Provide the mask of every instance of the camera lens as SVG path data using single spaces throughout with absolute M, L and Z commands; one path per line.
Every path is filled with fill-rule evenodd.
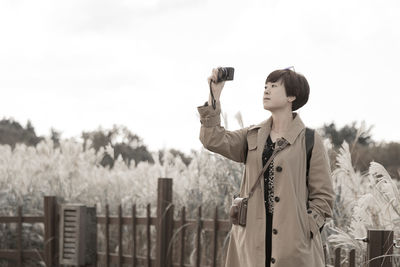
M 219 69 L 218 67 L 217 82 L 228 81 L 233 80 L 234 72 L 234 68 L 230 67 L 220 67 Z
M 218 71 L 218 81 L 222 81 L 226 80 L 227 75 L 227 71 L 226 68 L 219 68 Z

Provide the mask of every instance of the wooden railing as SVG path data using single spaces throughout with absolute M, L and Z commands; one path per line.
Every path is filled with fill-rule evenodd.
M 22 211 L 22 206 L 17 207 L 17 216 L 0 217 L 0 223 L 17 223 L 17 232 L 16 249 L 0 249 L 0 259 L 6 259 L 15 262 L 13 266 L 22 267 L 23 266 L 23 259 L 32 259 L 38 261 L 42 261 L 46 263 L 46 266 L 54 266 L 55 264 L 54 257 L 56 253 L 56 211 L 56 198 L 52 196 L 44 196 L 44 216 L 23 216 Z M 22 245 L 23 244 L 22 227 L 22 223 L 30 223 L 28 224 L 40 223 L 44 223 L 44 250 L 32 249 L 34 250 L 23 250 Z
M 146 207 L 146 215 L 138 218 L 136 205 L 132 206 L 128 217 L 122 216 L 123 212 L 120 204 L 117 209 L 117 215 L 111 216 L 109 206 L 105 206 L 105 214 L 97 217 L 97 226 L 104 228 L 104 243 L 105 251 L 101 252 L 97 250 L 97 262 L 91 266 L 120 266 L 127 264 L 134 267 L 142 266 L 153 267 L 212 267 L 223 266 L 226 246 L 218 246 L 218 232 L 228 234 L 231 228 L 230 220 L 219 219 L 217 206 L 215 207 L 213 219 L 202 219 L 202 206 L 198 207 L 196 219 L 187 219 L 185 206 L 180 210 L 180 217 L 176 221 L 173 217 L 174 209 L 172 202 L 172 178 L 159 178 L 157 192 L 157 214 L 155 218 L 150 216 L 151 207 L 149 203 Z M 17 208 L 17 216 L 0 217 L 0 223 L 17 223 L 16 249 L 0 249 L 0 259 L 5 259 L 11 262 L 13 266 L 24 266 L 24 260 L 28 259 L 45 262 L 46 266 L 59 266 L 58 232 L 59 226 L 59 206 L 54 196 L 45 196 L 44 201 L 44 216 L 23 216 L 21 206 Z M 367 260 L 382 255 L 392 253 L 393 241 L 393 231 L 368 231 L 368 243 Z M 22 250 L 23 241 L 22 223 L 44 223 L 44 249 Z M 185 247 L 185 239 L 188 231 L 195 232 L 194 253 L 191 258 L 193 264 L 190 265 L 184 262 L 190 251 Z M 201 231 L 211 231 L 210 251 L 207 255 L 208 265 L 201 250 L 207 248 L 201 242 Z M 325 254 L 326 260 L 336 267 L 341 267 L 340 259 L 341 249 L 337 247 L 332 264 Z M 138 244 L 138 226 L 145 226 L 145 244 Z M 369 267 L 379 266 L 391 266 L 387 257 L 382 265 L 382 258 L 370 262 Z M 347 267 L 356 266 L 355 249 L 349 252 Z M 123 246 L 127 239 L 131 241 L 129 254 L 123 253 Z M 151 227 L 155 227 L 156 233 L 155 244 L 151 243 Z M 139 245 L 145 247 L 145 255 L 138 255 L 137 250 Z M 110 247 L 110 243 L 116 241 L 111 237 L 115 237 L 118 248 L 117 252 Z M 124 235 L 123 226 L 130 226 L 129 238 Z M 110 226 L 117 226 L 116 235 L 111 236 Z M 173 242 L 177 243 L 177 255 L 173 255 Z M 155 247 L 155 257 L 151 257 L 151 249 Z M 387 240 L 384 245 L 381 240 Z M 217 258 L 218 253 L 222 256 Z

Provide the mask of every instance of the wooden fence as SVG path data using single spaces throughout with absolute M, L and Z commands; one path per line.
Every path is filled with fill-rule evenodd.
M 122 217 L 122 207 L 118 206 L 117 216 L 110 216 L 109 205 L 105 206 L 105 216 L 97 216 L 97 227 L 105 227 L 105 252 L 97 251 L 97 261 L 93 266 L 130 266 L 137 267 L 141 266 L 152 267 L 212 267 L 223 266 L 225 249 L 217 245 L 218 232 L 228 233 L 231 227 L 230 221 L 219 219 L 217 206 L 215 207 L 213 219 L 202 219 L 202 206 L 198 207 L 196 219 L 187 219 L 185 207 L 182 208 L 179 220 L 173 219 L 174 209 L 172 202 L 172 178 L 159 178 L 157 192 L 157 217 L 150 217 L 150 203 L 146 208 L 146 216 L 137 218 L 136 205 L 132 206 L 129 217 Z M 45 262 L 46 266 L 59 266 L 58 230 L 59 226 L 59 206 L 55 197 L 47 195 L 44 199 L 44 216 L 22 216 L 22 206 L 18 207 L 17 216 L 0 217 L 0 223 L 17 223 L 16 249 L 0 249 L 0 259 L 7 259 L 14 266 L 24 266 L 24 260 L 30 259 Z M 393 245 L 393 231 L 369 231 L 369 235 L 365 241 L 368 241 L 368 259 L 386 254 L 391 254 Z M 44 223 L 44 250 L 23 250 L 22 245 L 22 223 Z M 185 263 L 184 258 L 187 253 L 184 242 L 187 231 L 195 231 L 194 261 L 192 265 Z M 206 265 L 201 255 L 203 247 L 201 243 L 201 231 L 208 231 L 212 232 L 211 253 L 208 260 L 211 264 Z M 137 227 L 140 225 L 144 226 L 146 235 L 146 255 L 137 255 Z M 131 250 L 129 255 L 123 253 L 123 226 L 131 226 Z M 117 226 L 117 235 L 118 253 L 110 251 L 110 225 Z M 341 267 L 341 248 L 336 248 L 332 264 L 326 254 L 325 257 L 330 265 Z M 389 262 L 390 258 L 386 257 L 382 266 L 382 257 L 372 261 L 367 267 L 384 266 L 393 266 Z M 170 243 L 177 238 L 179 244 L 178 255 L 173 255 L 177 262 L 172 262 L 172 251 Z M 351 267 L 355 266 L 355 251 L 353 250 L 349 253 L 347 266 Z M 151 226 L 156 228 L 156 239 L 155 244 L 151 244 Z M 155 257 L 151 257 L 151 248 L 155 245 Z M 217 260 L 218 251 L 221 257 Z
M 44 216 L 22 216 L 22 206 L 19 206 L 17 210 L 17 216 L 0 217 L 0 223 L 17 223 L 17 232 L 16 249 L 0 249 L 0 259 L 6 259 L 13 262 L 15 264 L 9 266 L 23 266 L 23 259 L 32 259 L 38 261 L 43 261 L 47 263 L 47 266 L 54 266 L 55 264 L 53 259 L 56 252 L 56 242 L 55 237 L 57 233 L 56 228 L 57 223 L 56 220 L 56 198 L 54 197 L 44 196 Z M 35 249 L 31 250 L 23 250 L 22 245 L 23 242 L 22 237 L 22 223 L 44 223 L 44 250 L 39 250 Z

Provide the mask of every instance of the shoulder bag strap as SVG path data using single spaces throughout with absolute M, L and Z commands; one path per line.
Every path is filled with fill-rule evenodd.
M 310 164 L 310 160 L 312 155 L 312 152 L 314 144 L 314 130 L 309 128 L 306 128 L 305 138 L 306 140 L 306 146 L 307 160 L 306 179 L 306 184 L 308 188 L 308 180 Z
M 308 187 L 309 171 L 310 165 L 310 161 L 314 144 L 314 130 L 309 128 L 306 128 L 306 142 L 307 160 L 307 166 L 306 179 L 307 189 Z M 323 228 L 323 226 L 319 228 L 319 231 L 322 232 Z M 307 200 L 307 210 L 309 207 L 309 203 Z
M 266 170 L 268 167 L 270 163 L 276 155 L 277 154 L 282 150 L 289 144 L 288 141 L 283 138 L 278 138 L 276 141 L 276 146 L 271 156 L 260 172 L 256 181 L 252 187 L 249 194 L 248 198 L 250 198 L 253 194 L 260 180 L 260 178 Z

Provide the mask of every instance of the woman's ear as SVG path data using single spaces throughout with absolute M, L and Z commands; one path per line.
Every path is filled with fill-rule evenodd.
M 297 96 L 289 96 L 288 99 L 289 102 L 291 102 L 295 101 L 296 97 Z

